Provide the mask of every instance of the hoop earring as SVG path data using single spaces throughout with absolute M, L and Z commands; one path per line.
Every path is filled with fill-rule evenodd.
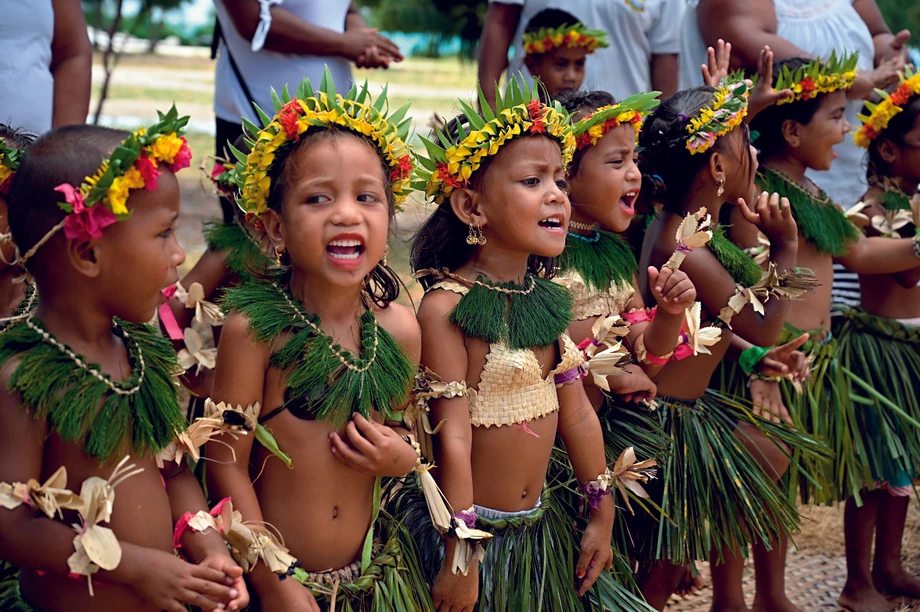
M 388 267 L 388 262 L 387 257 L 390 251 L 389 245 L 386 245 L 384 253 L 381 262 L 384 267 Z
M 469 233 L 466 239 L 466 243 L 469 245 L 476 245 L 480 243 L 479 237 L 476 230 L 475 231 L 474 227 L 471 221 L 469 224 Z
M 274 246 L 275 256 L 275 263 L 278 267 L 282 265 L 282 257 L 285 252 L 285 247 L 281 245 Z
M 723 195 L 724 191 L 724 187 L 725 179 L 721 178 L 719 182 L 717 193 L 717 196 L 721 197 Z

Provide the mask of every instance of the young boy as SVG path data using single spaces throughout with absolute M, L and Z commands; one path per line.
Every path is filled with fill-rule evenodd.
M 531 76 L 540 79 L 550 97 L 554 97 L 563 91 L 580 89 L 584 81 L 586 57 L 598 48 L 608 47 L 605 31 L 599 30 L 589 30 L 572 15 L 565 11 L 557 9 L 547 9 L 538 13 L 528 22 L 523 35 L 524 48 L 526 55 L 524 63 Z
M 34 142 L 20 162 L 9 197 L 10 226 L 23 263 L 42 296 L 38 308 L 0 334 L 0 428 L 6 438 L 0 454 L 0 557 L 21 566 L 19 581 L 23 601 L 45 611 L 183 611 L 186 604 L 202 608 L 240 610 L 249 603 L 242 575 L 217 533 L 187 533 L 174 543 L 174 523 L 182 514 L 207 508 L 199 485 L 181 461 L 166 461 L 167 468 L 158 471 L 157 462 L 174 458 L 163 452 L 187 426 L 176 396 L 177 359 L 167 341 L 146 325 L 162 299 L 160 290 L 175 282 L 184 254 L 173 233 L 179 214 L 179 185 L 173 173 L 188 165 L 191 153 L 179 133 L 187 121 L 172 110 L 156 124 L 133 134 L 92 126 L 70 126 L 51 131 Z M 174 545 L 182 548 L 192 564 L 174 555 Z
M 835 453 L 834 466 L 805 466 L 810 474 L 831 474 L 820 488 L 802 486 L 803 499 L 829 504 L 857 494 L 867 484 L 863 478 L 867 470 L 864 434 L 853 418 L 854 413 L 837 356 L 837 343 L 830 333 L 832 264 L 837 261 L 856 273 L 892 274 L 920 266 L 917 239 L 865 238 L 829 197 L 805 176 L 806 169 L 827 170 L 835 157 L 834 146 L 844 141 L 850 127 L 844 115 L 847 90 L 855 80 L 855 56 L 839 60 L 833 56 L 827 63 L 795 58 L 775 64 L 773 74 L 775 90 L 792 90 L 795 94 L 756 116 L 751 129 L 760 135 L 754 145 L 760 148 L 761 171 L 759 187 L 788 198 L 799 230 L 799 247 L 796 266 L 813 270 L 821 283 L 817 290 L 792 303 L 781 343 L 800 335 L 802 330 L 810 330 L 810 339 L 802 349 L 813 356 L 812 375 L 803 393 L 797 393 L 790 382 L 782 381 L 784 399 L 796 426 L 825 441 Z M 757 247 L 757 232 L 737 214 L 733 217 L 732 240 L 742 247 Z

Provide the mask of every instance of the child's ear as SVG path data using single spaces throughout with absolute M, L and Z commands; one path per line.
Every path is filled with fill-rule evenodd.
M 67 240 L 65 250 L 66 256 L 68 261 L 75 270 L 86 278 L 96 278 L 101 271 L 100 258 L 104 256 L 105 252 L 105 246 L 98 241 L 87 241 Z
M 880 158 L 888 164 L 891 164 L 895 162 L 900 151 L 898 146 L 888 138 L 883 138 L 878 140 L 877 147 L 877 151 Z
M 800 131 L 801 123 L 791 119 L 787 119 L 783 121 L 781 128 L 784 139 L 789 147 L 795 148 L 799 147 L 801 143 Z
M 714 151 L 710 157 L 708 166 L 711 177 L 715 184 L 724 186 L 726 179 L 725 161 L 720 152 Z
M 452 210 L 458 219 L 466 225 L 486 226 L 487 220 L 485 213 L 479 205 L 479 196 L 474 190 L 462 188 L 455 188 L 450 195 L 449 202 Z
M 277 247 L 283 247 L 285 246 L 280 213 L 272 209 L 268 209 L 262 214 L 261 218 L 266 234 L 271 241 L 271 243 Z

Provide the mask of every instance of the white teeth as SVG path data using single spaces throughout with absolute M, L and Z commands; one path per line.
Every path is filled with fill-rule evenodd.
M 556 218 L 547 218 L 542 220 L 541 219 L 540 223 L 552 224 L 557 226 L 561 225 L 560 219 Z
M 329 243 L 331 246 L 346 247 L 356 247 L 362 245 L 361 241 L 351 239 L 353 240 L 335 240 Z
M 332 258 L 343 260 L 355 260 L 360 257 L 360 253 L 356 253 L 344 254 L 333 253 L 329 253 Z

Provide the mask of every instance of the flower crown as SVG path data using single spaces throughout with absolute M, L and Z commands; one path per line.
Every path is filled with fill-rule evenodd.
M 387 87 L 372 103 L 366 80 L 360 91 L 354 85 L 345 96 L 337 93 L 328 66 L 324 71 L 319 91 L 314 91 L 308 77 L 302 80 L 293 99 L 285 86 L 280 98 L 273 90 L 272 95 L 276 115 L 270 117 L 256 105 L 256 110 L 264 126 L 262 129 L 243 117 L 251 150 L 248 156 L 231 146 L 231 150 L 238 162 L 236 169 L 236 184 L 240 191 L 236 201 L 246 214 L 258 217 L 266 211 L 271 184 L 269 174 L 279 149 L 299 140 L 302 134 L 311 129 L 323 129 L 336 125 L 369 138 L 375 143 L 390 170 L 390 178 L 395 207 L 399 211 L 410 190 L 410 181 L 413 165 L 409 150 L 405 142 L 408 136 L 410 121 L 406 116 L 409 107 L 408 103 L 394 112 L 387 114 Z
M 420 155 L 413 188 L 425 191 L 426 196 L 439 205 L 446 200 L 454 189 L 467 187 L 470 176 L 480 168 L 485 158 L 497 154 L 502 146 L 520 137 L 538 134 L 545 134 L 555 139 L 561 146 L 563 166 L 567 167 L 571 161 L 575 150 L 575 140 L 569 124 L 569 114 L 557 101 L 551 106 L 543 104 L 539 96 L 540 81 L 536 78 L 532 87 L 528 86 L 520 75 L 516 75 L 507 84 L 504 97 L 496 86 L 495 111 L 489 106 L 480 87 L 479 94 L 482 115 L 462 100 L 458 101 L 462 111 L 468 122 L 469 133 L 462 124 L 458 125 L 459 137 L 455 140 L 444 131 L 435 130 L 439 144 L 420 136 L 427 150 L 427 157 Z
M 0 139 L 0 194 L 8 194 L 10 188 L 13 176 L 18 169 L 20 159 L 22 155 L 22 149 L 8 147 L 4 139 Z
M 881 90 L 875 90 L 883 99 L 877 104 L 866 102 L 866 106 L 870 111 L 870 115 L 860 114 L 859 117 L 863 124 L 854 137 L 856 144 L 863 148 L 868 148 L 873 140 L 879 136 L 887 127 L 892 118 L 904 110 L 914 96 L 920 94 L 920 73 L 914 74 L 909 66 L 904 73 L 900 75 L 900 84 L 896 90 L 890 94 Z
M 741 123 L 747 114 L 748 107 L 749 85 L 740 75 L 732 75 L 722 81 L 715 91 L 712 105 L 702 108 L 699 115 L 689 119 L 687 130 L 689 136 L 686 142 L 686 147 L 692 155 L 705 152 L 713 146 L 717 138 L 730 132 Z
M 222 197 L 234 198 L 237 192 L 237 168 L 236 164 L 223 157 L 207 156 L 202 162 L 200 170 L 205 178 L 212 183 L 217 194 Z M 213 162 L 213 166 L 208 171 L 207 166 L 208 162 Z
M 578 22 L 573 25 L 564 24 L 556 28 L 542 28 L 534 32 L 524 32 L 523 37 L 523 47 L 526 55 L 548 53 L 555 49 L 563 47 L 570 48 L 585 48 L 588 54 L 593 53 L 596 49 L 609 47 L 604 30 L 588 30 L 582 23 Z
M 601 107 L 593 113 L 573 124 L 572 131 L 576 141 L 577 150 L 589 146 L 595 146 L 608 132 L 622 125 L 630 124 L 635 127 L 637 143 L 644 116 L 659 105 L 658 97 L 661 92 L 651 92 L 634 95 L 618 103 Z
M 133 133 L 115 149 L 109 158 L 104 160 L 95 174 L 85 178 L 78 188 L 65 182 L 54 189 L 64 195 L 66 201 L 58 203 L 60 207 L 68 213 L 62 223 L 65 235 L 69 240 L 94 240 L 100 238 L 104 228 L 118 221 L 127 219 L 130 215 L 126 203 L 131 191 L 143 188 L 149 191 L 157 189 L 157 177 L 162 173 L 158 168 L 163 165 L 176 172 L 189 166 L 192 154 L 185 138 L 181 135 L 188 120 L 188 116 L 179 117 L 175 105 L 165 114 L 158 112 L 159 121 L 147 128 L 141 127 Z
M 774 85 L 774 89 L 778 91 L 789 89 L 795 95 L 781 99 L 775 104 L 780 105 L 809 100 L 821 94 L 831 93 L 835 91 L 849 89 L 854 83 L 857 71 L 856 67 L 859 56 L 858 52 L 839 58 L 834 51 L 826 63 L 818 58 L 792 71 L 785 65 Z

